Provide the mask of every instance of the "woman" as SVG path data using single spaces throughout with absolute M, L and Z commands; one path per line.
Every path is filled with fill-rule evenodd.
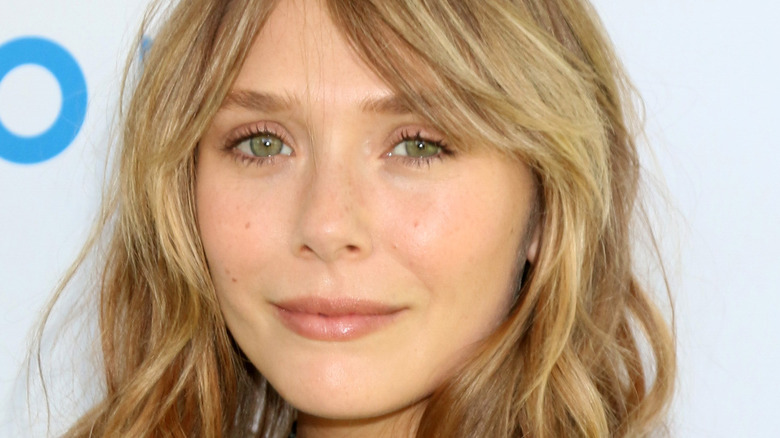
M 191 0 L 178 3 L 160 27 L 125 110 L 116 186 L 100 225 L 112 234 L 100 287 L 100 325 L 106 396 L 71 428 L 67 436 L 289 436 L 295 426 L 298 437 L 357 436 L 479 437 L 642 436 L 658 431 L 673 389 L 674 345 L 668 325 L 632 272 L 630 219 L 636 210 L 639 172 L 625 78 L 590 6 L 583 0 L 452 1 L 329 1 Z

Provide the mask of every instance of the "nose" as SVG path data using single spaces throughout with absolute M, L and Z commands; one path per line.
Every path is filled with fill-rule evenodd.
M 360 195 L 363 191 L 348 163 L 335 160 L 327 160 L 311 167 L 307 186 L 303 188 L 293 244 L 293 249 L 299 257 L 319 259 L 328 263 L 343 259 L 357 260 L 366 257 L 372 251 L 372 242 L 367 213 Z

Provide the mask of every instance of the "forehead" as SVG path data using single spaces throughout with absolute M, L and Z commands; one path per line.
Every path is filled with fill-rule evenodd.
M 234 90 L 249 90 L 272 93 L 287 96 L 292 100 L 327 102 L 346 101 L 363 101 L 367 98 L 381 98 L 391 94 L 390 90 L 356 54 L 333 23 L 327 9 L 320 1 L 302 0 L 282 0 L 277 5 L 253 43 L 234 85 Z

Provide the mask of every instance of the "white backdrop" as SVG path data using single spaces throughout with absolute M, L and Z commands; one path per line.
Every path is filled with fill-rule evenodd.
M 596 5 L 646 103 L 649 138 L 676 210 L 660 231 L 669 257 L 677 311 L 681 376 L 673 412 L 676 437 L 780 437 L 780 379 L 776 370 L 780 368 L 780 268 L 780 142 L 777 137 L 780 66 L 777 55 L 780 48 L 780 3 L 764 0 L 744 0 L 738 3 L 724 0 L 595 0 Z M 40 0 L 20 1 L 0 0 L 0 75 L 11 70 L 0 82 L 0 124 L 12 133 L 0 138 L 0 277 L 0 415 L 0 434 L 5 437 L 12 405 L 21 403 L 13 397 L 28 344 L 28 332 L 49 293 L 84 241 L 99 198 L 99 184 L 121 66 L 147 0 L 126 0 L 119 2 Z M 54 51 L 64 49 L 76 62 L 87 86 L 87 116 L 71 144 L 66 131 L 44 139 L 43 152 L 67 146 L 60 154 L 39 163 L 30 154 L 8 157 L 58 122 L 69 123 L 71 133 L 78 127 L 78 92 L 67 79 L 69 67 L 64 61 L 44 67 L 29 64 L 11 69 L 19 61 L 11 43 L 22 37 Z M 57 78 L 72 94 L 62 98 Z

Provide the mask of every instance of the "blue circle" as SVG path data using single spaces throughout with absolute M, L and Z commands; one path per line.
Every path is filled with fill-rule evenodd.
M 15 163 L 32 164 L 45 161 L 59 154 L 72 143 L 84 122 L 87 105 L 87 86 L 83 72 L 74 57 L 64 48 L 55 42 L 40 37 L 25 37 L 12 40 L 0 46 L 0 82 L 11 71 L 20 66 L 28 64 L 38 65 L 50 71 L 58 82 L 62 95 L 62 105 L 56 120 L 50 128 L 41 134 L 30 137 L 17 135 L 11 132 L 0 122 L 0 157 Z

